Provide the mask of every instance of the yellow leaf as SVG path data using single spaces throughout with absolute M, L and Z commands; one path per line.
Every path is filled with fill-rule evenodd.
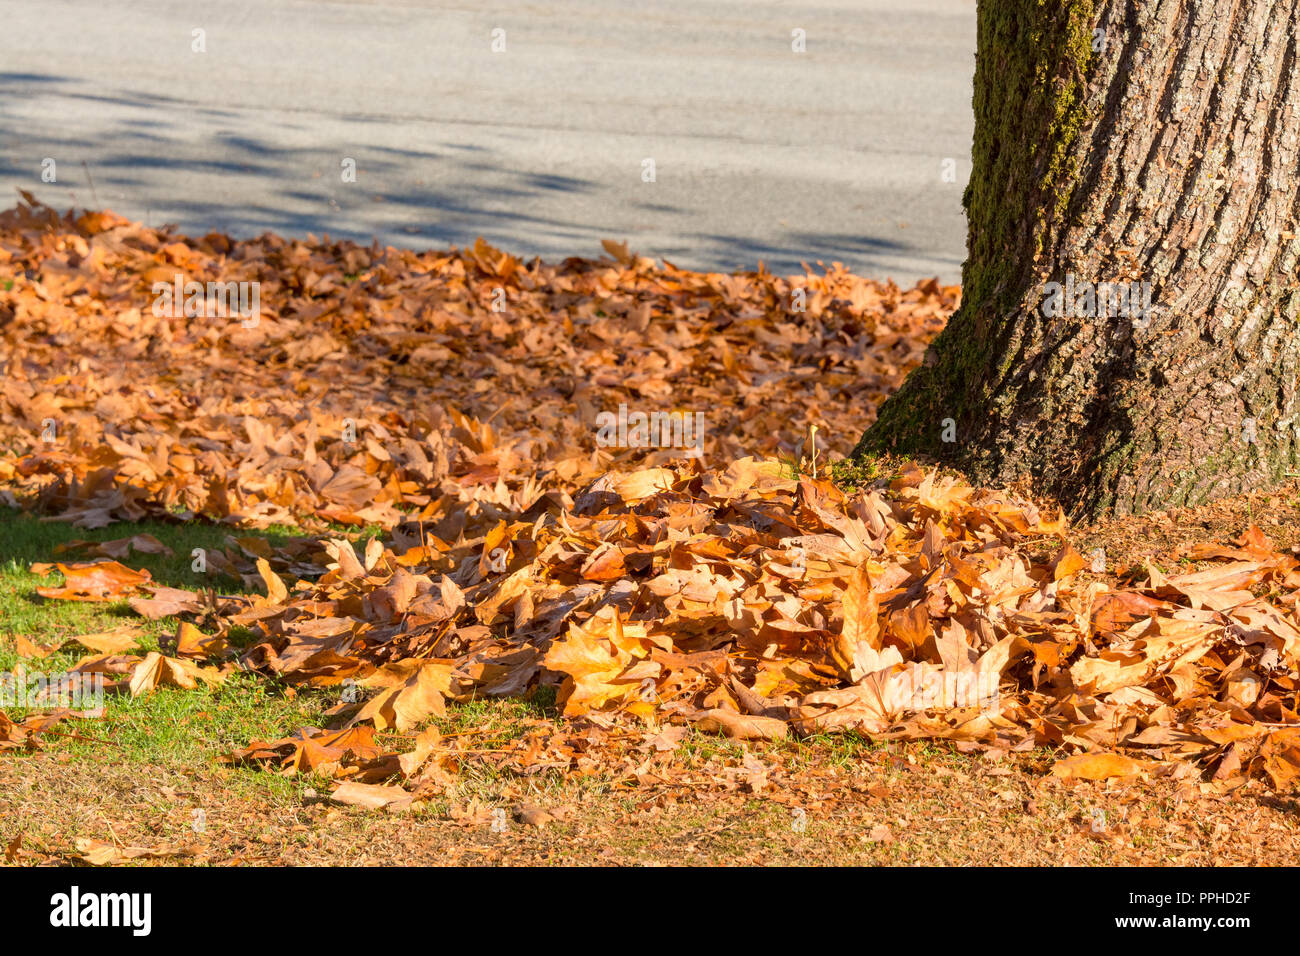
M 1134 776 L 1150 764 L 1114 753 L 1088 753 L 1075 755 L 1056 762 L 1051 771 L 1054 776 L 1064 779 L 1102 780 L 1108 778 Z
M 444 716 L 446 712 L 444 696 L 450 692 L 451 664 L 423 662 L 421 666 L 403 682 L 384 691 L 369 701 L 356 717 L 354 723 L 369 720 L 381 731 L 393 727 L 400 731 L 410 730 L 431 716 Z
M 595 616 L 584 625 L 571 624 L 567 635 L 552 644 L 543 662 L 547 668 L 569 675 L 562 693 L 566 715 L 578 715 L 603 706 L 612 700 L 623 699 L 638 691 L 638 681 L 621 682 L 617 680 L 637 658 L 645 656 L 650 645 L 643 625 L 623 623 L 615 610 L 614 616 Z
M 132 697 L 146 695 L 163 686 L 174 686 L 186 689 L 195 689 L 199 680 L 212 684 L 220 683 L 223 677 L 215 671 L 201 668 L 192 662 L 167 657 L 157 652 L 150 652 L 144 659 L 134 666 L 129 679 L 129 687 Z
M 83 635 L 72 638 L 75 642 L 93 651 L 103 654 L 119 654 L 134 648 L 138 642 L 141 633 L 139 629 L 132 625 L 125 625 L 112 631 Z
M 266 559 L 258 557 L 257 562 L 257 569 L 267 587 L 268 596 L 267 603 L 274 605 L 279 605 L 284 603 L 288 596 L 287 588 L 281 579 L 274 573 Z
M 882 648 L 878 619 L 879 608 L 865 562 L 857 567 L 852 574 L 848 588 L 843 595 L 844 624 L 841 632 L 831 645 L 832 657 L 844 676 L 853 683 L 879 667 L 879 652 Z

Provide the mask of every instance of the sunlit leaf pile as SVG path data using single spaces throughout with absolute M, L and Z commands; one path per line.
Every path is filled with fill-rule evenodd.
M 229 524 L 229 546 L 208 556 L 214 588 L 192 592 L 160 585 L 130 562 L 159 543 L 138 534 L 47 565 L 46 600 L 122 600 L 147 619 L 176 618 L 176 639 L 165 653 L 137 653 L 131 630 L 77 638 L 89 653 L 76 669 L 104 674 L 121 694 L 219 684 L 235 669 L 339 693 L 329 726 L 250 745 L 228 759 L 335 774 L 366 805 L 397 803 L 455 773 L 459 750 L 428 724 L 450 701 L 554 691 L 564 719 L 511 742 L 501 758 L 522 768 L 591 772 L 611 734 L 670 751 L 691 727 L 749 740 L 851 730 L 878 738 L 944 738 L 970 749 L 1059 748 L 1059 775 L 1102 778 L 1189 765 L 1210 782 L 1259 778 L 1285 788 L 1300 769 L 1298 562 L 1253 528 L 1235 542 L 1204 543 L 1186 554 L 1199 570 L 1106 577 L 1074 549 L 1059 511 L 905 462 L 874 473 L 826 469 L 851 446 L 957 305 L 958 289 L 927 282 L 904 292 L 833 267 L 798 276 L 700 274 L 654 263 L 610 242 L 604 259 L 527 263 L 481 243 L 467 250 L 419 253 L 343 242 L 179 237 L 101 212 L 62 217 L 30 202 L 0 216 L 0 494 L 6 504 L 88 528 L 148 518 Z M 700 455 L 674 448 L 600 447 L 596 416 L 622 407 L 703 415 Z M 260 283 L 261 319 L 158 316 L 153 287 L 185 279 Z M 27 746 L 60 714 L 0 717 L 0 749 Z M 296 524 L 305 535 L 279 548 L 241 529 Z M 257 597 L 222 594 L 222 573 L 256 584 Z

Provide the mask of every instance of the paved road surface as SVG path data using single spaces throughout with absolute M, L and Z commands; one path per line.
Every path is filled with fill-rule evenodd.
M 793 270 L 801 260 L 839 260 L 874 276 L 958 278 L 966 240 L 960 195 L 969 171 L 975 0 L 696 0 L 692 2 L 437 0 L 0 0 L 0 205 L 11 205 L 20 186 L 55 206 L 103 205 L 155 225 L 173 221 L 187 231 L 321 233 L 423 248 L 471 242 L 477 234 L 512 252 L 550 257 L 600 254 L 600 238 L 630 239 L 633 249 L 692 268 Z M 57 183 L 41 182 L 42 160 L 54 158 Z M 357 182 L 342 182 L 342 161 L 356 160 Z M 792 52 L 794 29 L 806 30 L 806 53 Z M 955 160 L 956 182 L 943 181 L 944 159 Z M 645 159 L 654 159 L 655 182 L 642 181 Z M 193 52 L 195 29 L 203 29 L 206 52 Z M 504 30 L 505 52 L 491 49 L 497 28 Z

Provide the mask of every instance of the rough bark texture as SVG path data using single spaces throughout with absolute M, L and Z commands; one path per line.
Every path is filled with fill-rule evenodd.
M 1297 57 L 1300 0 L 980 0 L 978 16 L 974 164 L 965 199 L 970 225 L 962 307 L 902 389 L 887 401 L 855 452 L 858 458 L 889 450 L 953 462 L 982 482 L 1005 483 L 1026 479 L 1079 515 L 1120 514 L 1188 504 L 1277 483 L 1300 466 L 1300 395 L 1297 391 L 1300 230 L 1300 72 Z M 1148 317 L 1102 316 L 1045 316 L 1045 293 L 1072 273 L 1075 283 L 1150 282 L 1152 309 Z

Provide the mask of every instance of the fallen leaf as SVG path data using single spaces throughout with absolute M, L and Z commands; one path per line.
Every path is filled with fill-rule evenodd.
M 778 740 L 789 735 L 789 727 L 785 721 L 774 718 L 745 715 L 721 709 L 711 709 L 695 719 L 695 728 L 707 732 L 721 732 L 726 736 L 736 739 L 755 739 Z
M 409 808 L 414 799 L 414 795 L 399 786 L 345 782 L 336 787 L 330 797 L 336 802 L 373 809 L 391 808 L 395 810 L 404 810 Z
M 1084 753 L 1065 758 L 1056 762 L 1051 769 L 1052 775 L 1064 779 L 1101 780 L 1116 777 L 1128 777 L 1142 772 L 1147 765 L 1140 761 L 1113 753 Z
M 111 560 L 93 563 L 67 565 L 57 562 L 55 566 L 65 577 L 65 584 L 61 587 L 40 587 L 35 590 L 40 596 L 52 599 L 99 602 L 114 600 L 131 592 L 152 579 L 148 570 L 135 571 Z

